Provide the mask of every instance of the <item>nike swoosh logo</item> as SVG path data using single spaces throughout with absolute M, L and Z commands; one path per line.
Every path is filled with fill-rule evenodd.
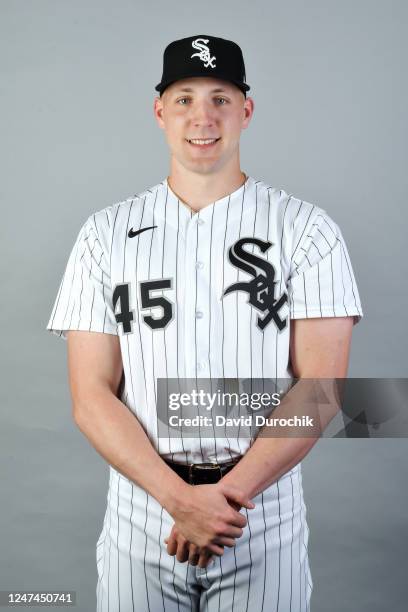
M 128 237 L 131 238 L 132 238 L 145 231 L 148 230 L 156 228 L 158 226 L 150 226 L 152 227 L 147 227 L 134 231 L 133 228 L 130 229 L 128 233 Z

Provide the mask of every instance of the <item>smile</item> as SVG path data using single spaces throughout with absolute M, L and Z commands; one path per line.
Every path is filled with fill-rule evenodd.
M 220 136 L 219 138 L 207 139 L 187 139 L 187 142 L 195 146 L 204 147 L 208 147 L 213 145 L 220 140 Z

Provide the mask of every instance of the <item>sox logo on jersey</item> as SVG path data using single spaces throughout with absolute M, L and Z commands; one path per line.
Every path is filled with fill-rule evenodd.
M 211 56 L 209 48 L 207 44 L 209 41 L 209 39 L 197 38 L 192 43 L 193 48 L 200 51 L 191 55 L 191 58 L 196 57 L 203 61 L 205 68 L 209 67 L 214 68 L 217 66 L 213 63 L 216 59 L 216 56 Z
M 282 320 L 279 315 L 280 308 L 286 303 L 288 298 L 287 293 L 283 293 L 278 300 L 275 300 L 275 287 L 277 283 L 274 279 L 276 273 L 273 265 L 269 262 L 246 251 L 243 247 L 246 244 L 252 244 L 258 246 L 263 254 L 272 246 L 271 242 L 262 240 L 257 238 L 241 238 L 229 248 L 229 260 L 236 267 L 250 274 L 254 277 L 252 281 L 246 282 L 243 281 L 232 284 L 223 292 L 223 297 L 231 292 L 240 290 L 248 292 L 249 296 L 248 302 L 260 311 L 267 313 L 263 319 L 258 315 L 257 322 L 258 327 L 262 330 L 271 322 L 272 318 L 280 331 L 287 326 L 287 317 Z M 265 274 L 257 274 L 256 267 L 261 268 Z

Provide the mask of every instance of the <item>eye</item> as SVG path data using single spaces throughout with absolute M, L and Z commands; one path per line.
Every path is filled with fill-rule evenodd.
M 225 98 L 221 97 L 219 97 L 215 99 L 221 104 L 219 105 L 224 105 L 228 102 Z
M 177 102 L 178 104 L 185 105 L 184 102 L 189 100 L 189 98 L 185 97 L 178 99 Z

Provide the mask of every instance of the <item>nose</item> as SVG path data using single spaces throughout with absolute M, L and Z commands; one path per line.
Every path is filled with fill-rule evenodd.
M 194 111 L 192 119 L 194 125 L 197 127 L 203 126 L 210 127 L 215 124 L 215 115 L 214 110 L 210 102 L 204 100 L 202 101 L 197 101 L 194 107 Z

